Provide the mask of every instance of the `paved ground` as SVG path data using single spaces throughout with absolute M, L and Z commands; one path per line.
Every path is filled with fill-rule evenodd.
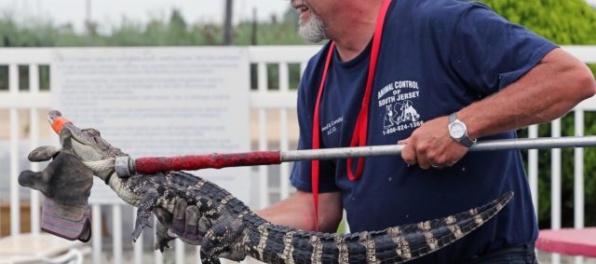
M 547 252 L 538 251 L 538 259 L 540 264 L 550 264 L 552 263 L 551 258 L 552 254 L 546 253 Z M 561 263 L 559 264 L 575 264 L 575 257 L 561 255 Z M 589 264 L 596 264 L 596 258 L 584 258 L 584 261 L 578 263 Z

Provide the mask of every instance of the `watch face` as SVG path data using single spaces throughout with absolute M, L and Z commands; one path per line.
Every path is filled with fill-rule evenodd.
M 449 132 L 451 136 L 452 137 L 458 139 L 464 137 L 464 136 L 466 132 L 466 128 L 464 124 L 459 122 L 455 122 L 454 124 L 453 122 L 449 128 Z

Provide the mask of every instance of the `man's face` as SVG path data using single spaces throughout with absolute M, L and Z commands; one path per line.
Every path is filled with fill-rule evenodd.
M 300 15 L 299 22 L 299 33 L 303 39 L 312 43 L 317 43 L 327 38 L 324 25 L 322 21 L 313 10 L 312 6 L 306 2 L 309 0 L 291 0 L 292 7 L 298 11 Z

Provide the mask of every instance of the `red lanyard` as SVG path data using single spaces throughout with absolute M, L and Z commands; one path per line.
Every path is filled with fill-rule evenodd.
M 350 147 L 362 146 L 366 146 L 367 141 L 368 112 L 370 99 L 376 68 L 385 18 L 391 0 L 385 0 L 382 5 L 376 24 L 373 40 L 369 68 L 366 85 L 366 89 L 364 94 L 360 111 L 356 123 Z M 320 104 L 329 67 L 335 46 L 334 42 L 331 42 L 327 55 L 316 103 L 314 111 L 313 124 L 312 145 L 312 149 L 320 149 L 320 123 L 319 119 L 320 111 Z M 319 230 L 318 213 L 319 169 L 319 160 L 312 160 L 311 166 L 312 168 L 312 188 L 315 216 L 315 226 L 317 231 Z M 352 173 L 352 159 L 348 157 L 347 164 L 347 170 L 349 179 L 353 181 L 359 179 L 362 175 L 364 163 L 364 158 L 358 158 L 356 174 Z

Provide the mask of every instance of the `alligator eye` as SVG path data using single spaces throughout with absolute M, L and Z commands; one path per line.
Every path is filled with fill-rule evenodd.
M 86 135 L 90 137 L 97 137 L 101 136 L 100 132 L 97 130 L 93 128 L 89 128 L 82 130 L 84 133 Z

